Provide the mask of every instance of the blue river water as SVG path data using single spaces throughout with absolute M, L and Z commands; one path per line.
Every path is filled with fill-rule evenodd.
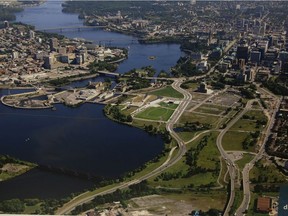
M 142 130 L 114 122 L 106 118 L 103 114 L 103 105 L 85 104 L 75 108 L 71 108 L 60 105 L 56 106 L 56 111 L 48 110 L 23 110 L 10 108 L 0 104 L 0 127 L 1 131 L 0 154 L 7 154 L 17 158 L 47 166 L 87 173 L 98 176 L 115 177 L 140 166 L 147 161 L 153 158 L 163 150 L 163 142 L 159 136 L 151 136 Z M 139 44 L 134 37 L 97 29 L 99 30 L 66 31 L 61 32 L 66 36 L 72 38 L 77 37 L 108 45 L 129 48 L 129 58 L 119 65 L 118 72 L 123 73 L 134 68 L 151 65 L 158 71 L 163 70 L 169 71 L 170 67 L 174 65 L 181 54 L 178 44 L 167 44 L 147 45 Z M 36 169 L 6 182 L 0 182 L 0 200 L 15 198 L 60 198 L 79 191 L 92 187 L 93 183 L 90 181 Z M 17 21 L 33 25 L 39 30 L 60 27 L 82 25 L 82 21 L 78 19 L 78 14 L 62 14 L 61 2 L 49 1 L 37 7 L 27 8 L 17 15 Z M 19 92 L 18 90 L 0 90 L 0 96 L 10 93 Z M 73 84 L 73 86 L 85 85 L 88 81 L 80 81 Z M 147 58 L 151 55 L 157 56 L 153 62 Z

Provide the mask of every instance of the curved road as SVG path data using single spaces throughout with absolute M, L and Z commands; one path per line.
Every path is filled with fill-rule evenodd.
M 222 157 L 225 159 L 228 166 L 228 169 L 230 177 L 231 186 L 230 191 L 230 195 L 228 203 L 224 212 L 224 216 L 228 216 L 232 205 L 233 205 L 234 200 L 235 196 L 235 182 L 237 174 L 236 173 L 237 170 L 234 163 L 229 156 L 227 152 L 223 149 L 222 145 L 222 141 L 223 137 L 228 130 L 248 111 L 251 107 L 253 100 L 251 100 L 247 102 L 246 106 L 234 119 L 229 122 L 225 129 L 222 130 L 218 136 L 217 139 L 216 143 L 218 148 L 220 152 Z
M 168 159 L 160 166 L 151 172 L 137 179 L 132 180 L 121 184 L 114 187 L 90 196 L 81 198 L 77 197 L 77 201 L 74 199 L 67 203 L 56 211 L 56 214 L 60 215 L 67 214 L 72 211 L 75 207 L 93 200 L 96 196 L 103 195 L 115 192 L 118 189 L 123 189 L 128 187 L 131 185 L 136 184 L 142 181 L 150 178 L 161 173 L 166 169 L 178 162 L 184 155 L 186 152 L 186 147 L 184 143 L 173 130 L 173 126 L 179 119 L 189 104 L 192 98 L 191 94 L 185 90 L 180 87 L 184 79 L 178 79 L 171 85 L 174 89 L 180 92 L 185 96 L 170 118 L 167 123 L 166 128 L 170 133 L 172 137 L 176 140 L 178 144 L 179 150 L 176 156 L 172 158 L 172 154 L 176 148 L 173 148 L 170 152 Z
M 243 180 L 243 199 L 241 204 L 237 210 L 235 215 L 239 216 L 243 215 L 245 211 L 249 209 L 250 199 L 251 201 L 250 184 L 249 173 L 252 168 L 257 161 L 262 158 L 262 157 L 265 152 L 265 145 L 271 133 L 270 132 L 273 126 L 276 114 L 280 106 L 280 104 L 281 100 L 279 99 L 274 95 L 270 93 L 275 99 L 276 97 L 276 103 L 272 111 L 272 115 L 269 119 L 266 129 L 264 133 L 265 137 L 257 155 L 249 162 L 251 163 L 246 164 L 242 172 Z

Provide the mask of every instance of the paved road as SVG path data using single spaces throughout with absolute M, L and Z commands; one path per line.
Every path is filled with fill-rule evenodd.
M 96 196 L 103 195 L 115 192 L 118 189 L 123 189 L 128 187 L 131 185 L 135 184 L 159 174 L 165 170 L 179 161 L 183 157 L 186 152 L 186 147 L 184 143 L 178 136 L 173 129 L 174 124 L 176 123 L 187 107 L 192 99 L 191 94 L 180 87 L 180 86 L 184 80 L 182 79 L 178 79 L 171 85 L 174 89 L 180 92 L 184 95 L 184 98 L 179 105 L 168 121 L 166 127 L 169 132 L 174 139 L 178 142 L 178 146 L 179 150 L 176 156 L 172 158 L 172 154 L 176 148 L 176 147 L 172 149 L 167 160 L 160 166 L 151 172 L 143 176 L 138 179 L 134 179 L 128 182 L 125 182 L 112 188 L 87 197 L 85 197 L 76 201 L 75 199 L 67 203 L 62 207 L 56 211 L 56 214 L 62 215 L 67 214 L 72 211 L 75 207 L 93 200 Z
M 237 170 L 235 165 L 231 158 L 229 156 L 227 152 L 223 149 L 222 145 L 222 141 L 223 137 L 228 130 L 248 111 L 251 107 L 253 101 L 248 101 L 245 108 L 233 119 L 229 122 L 225 129 L 222 130 L 218 136 L 217 139 L 216 143 L 222 157 L 225 159 L 228 166 L 228 169 L 230 177 L 231 186 L 230 191 L 230 195 L 228 203 L 224 212 L 224 216 L 228 216 L 232 205 L 233 205 L 234 200 L 235 196 L 235 182 L 237 179 Z
M 266 129 L 264 133 L 265 137 L 257 155 L 249 162 L 251 163 L 246 164 L 242 172 L 243 182 L 243 199 L 241 204 L 237 210 L 235 215 L 239 216 L 243 215 L 246 210 L 248 210 L 251 198 L 250 188 L 250 184 L 249 173 L 252 168 L 257 161 L 262 158 L 262 157 L 265 152 L 265 145 L 271 133 L 271 130 L 273 126 L 275 120 L 276 114 L 280 106 L 281 100 L 279 99 L 274 95 L 266 91 L 270 94 L 275 98 L 277 98 L 276 103 L 272 111 L 272 114 L 269 119 Z
M 166 125 L 166 129 L 170 132 L 171 136 L 176 140 L 178 144 L 179 150 L 176 156 L 171 159 L 172 154 L 175 148 L 172 149 L 168 158 L 165 163 L 160 166 L 150 173 L 143 176 L 141 178 L 132 180 L 133 181 L 126 182 L 107 190 L 85 198 L 74 201 L 73 200 L 67 203 L 62 207 L 56 211 L 56 214 L 66 214 L 72 211 L 75 207 L 88 202 L 92 200 L 97 196 L 112 193 L 118 189 L 126 188 L 133 184 L 139 183 L 140 181 L 145 180 L 159 174 L 169 167 L 173 165 L 179 161 L 184 155 L 186 151 L 186 147 L 184 143 L 173 130 L 173 126 L 179 119 L 189 104 L 192 99 L 192 95 L 187 91 L 181 88 L 180 85 L 187 79 L 183 78 L 178 79 L 172 78 L 173 82 L 172 87 L 176 90 L 180 92 L 184 95 L 184 98 L 179 105 L 168 121 Z M 215 67 L 222 61 L 220 59 L 208 72 L 208 73 L 201 76 L 193 77 L 189 78 L 189 80 L 193 80 L 205 77 L 214 71 Z M 229 46 L 224 50 L 227 51 L 235 44 L 237 40 L 235 40 L 229 44 Z M 234 177 L 234 171 L 229 169 L 230 176 Z M 162 79 L 167 79 L 166 77 Z M 226 154 L 224 150 L 222 151 Z M 224 133 L 222 136 L 223 137 Z M 222 153 L 221 154 L 223 157 Z M 224 157 L 225 159 L 225 154 Z

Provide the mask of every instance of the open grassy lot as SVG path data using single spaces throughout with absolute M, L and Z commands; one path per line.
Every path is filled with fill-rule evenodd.
M 217 137 L 219 133 L 217 132 L 211 132 L 212 135 L 209 140 L 207 146 L 205 146 L 201 152 L 200 151 L 198 162 L 197 160 L 197 165 L 203 168 L 207 169 L 211 169 L 215 170 L 220 164 L 220 160 L 219 158 L 220 154 L 217 147 L 216 142 Z M 219 163 L 215 163 L 218 162 L 219 162 Z
M 255 163 L 255 165 L 250 172 L 250 178 L 252 182 L 263 183 L 279 183 L 286 182 L 286 179 L 284 175 L 279 171 L 278 170 L 274 164 L 269 161 L 268 161 L 265 159 L 261 159 L 261 160 Z
M 132 125 L 136 127 L 143 128 L 144 128 L 144 126 L 152 125 L 152 126 L 157 128 L 159 130 L 165 129 L 165 124 L 163 123 L 158 122 L 148 121 L 137 119 L 133 119 Z
M 242 169 L 243 171 L 243 169 L 247 163 L 248 163 L 256 156 L 252 154 L 243 154 L 243 155 L 242 159 L 236 161 L 236 163 L 241 171 Z
M 192 94 L 192 100 L 194 101 L 198 101 L 196 102 L 202 101 L 208 97 L 210 96 L 207 94 L 200 93 L 188 91 Z
M 182 87 L 188 88 L 188 89 L 193 91 L 197 90 L 198 86 L 199 88 L 199 83 L 194 81 L 188 81 L 184 82 L 181 86 Z
M 25 205 L 25 209 L 23 213 L 26 214 L 35 214 L 36 211 L 39 211 L 40 213 L 41 207 L 42 202 L 41 204 L 41 202 L 35 205 L 31 206 L 29 206 Z
M 168 195 L 170 194 L 165 194 L 165 197 L 172 198 L 173 198 L 180 201 L 184 199 L 185 200 L 191 200 L 192 204 L 192 208 L 194 205 L 198 211 L 199 210 L 207 211 L 211 208 L 222 210 L 224 207 L 227 198 L 226 191 L 211 191 L 207 192 L 200 192 L 202 193 L 195 192 L 191 192 L 183 194 L 184 193 L 178 194 L 174 194 Z
M 256 121 L 247 119 L 241 119 L 237 121 L 230 129 L 230 130 L 234 130 L 249 131 L 255 131 L 260 129 L 258 128 L 257 127 Z
M 250 110 L 245 114 L 247 115 L 251 118 L 253 118 L 255 120 L 260 120 L 267 119 L 267 118 L 263 112 L 264 111 L 258 110 Z
M 199 133 L 201 133 L 201 131 L 196 131 L 198 132 L 194 131 L 196 132 L 177 132 L 178 136 L 185 142 L 189 141 L 190 140 L 196 135 Z
M 219 94 L 212 99 L 213 103 L 215 104 L 229 106 L 235 106 L 239 103 L 236 103 L 239 101 L 239 97 L 235 95 L 232 93 L 224 92 L 226 93 Z
M 199 102 L 191 101 L 185 110 L 189 111 L 190 109 L 194 107 L 198 104 L 199 104 Z
M 174 188 L 178 188 L 195 187 L 199 187 L 199 186 L 212 184 L 216 186 L 216 184 L 217 178 L 214 177 L 212 172 L 207 172 L 205 173 L 200 173 L 188 178 L 183 178 L 173 179 L 166 181 L 149 181 L 149 185 L 157 187 L 159 186 L 163 187 Z
M 201 106 L 195 110 L 195 112 L 199 112 L 203 113 L 212 114 L 218 115 L 220 114 L 228 108 L 226 107 L 221 106 L 217 105 L 209 104 L 205 104 Z
M 248 138 L 249 134 L 248 132 L 229 131 L 228 131 L 223 137 L 222 141 L 222 145 L 225 150 L 229 150 L 242 151 L 244 150 L 242 144 L 246 138 L 247 136 Z M 254 147 L 248 146 L 250 147 L 246 150 L 244 151 L 254 151 Z
M 130 106 L 118 106 L 122 114 L 123 113 L 125 115 L 129 115 L 130 114 L 134 111 L 138 109 L 138 107 Z
M 136 115 L 135 117 L 145 119 L 154 120 L 158 120 L 167 121 L 173 113 L 175 111 L 173 110 L 160 107 L 148 107 L 148 108 L 141 112 Z
M 199 114 L 188 112 L 187 111 L 183 113 L 183 114 L 180 118 L 178 123 L 183 124 L 185 124 L 187 122 L 197 122 L 204 124 L 210 124 L 213 126 L 211 127 L 216 127 L 218 122 L 220 119 L 220 117 L 214 116 L 208 116 L 204 114 Z
M 186 157 L 184 157 L 178 162 L 174 165 L 166 170 L 164 174 L 175 176 L 173 178 L 165 179 L 161 178 L 161 173 L 160 175 L 149 180 L 149 184 L 156 187 L 159 186 L 163 187 L 180 188 L 193 187 L 191 188 L 208 185 L 213 186 L 217 186 L 217 181 L 219 173 L 220 167 L 220 162 L 219 158 L 220 154 L 218 151 L 216 144 L 216 139 L 218 135 L 218 132 L 212 132 L 208 138 L 207 144 L 202 148 L 197 157 L 196 166 L 206 171 L 199 172 L 191 175 L 188 174 L 190 167 L 186 162 Z M 196 149 L 204 135 L 197 139 L 187 145 L 187 149 Z
M 150 94 L 158 96 L 169 97 L 179 98 L 183 98 L 183 96 L 180 92 L 176 91 L 173 87 L 169 86 L 168 86 L 164 88 L 162 88 L 162 89 L 150 92 L 148 93 Z

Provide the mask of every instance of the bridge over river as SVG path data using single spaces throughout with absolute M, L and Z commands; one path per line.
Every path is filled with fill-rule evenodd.
M 53 27 L 42 29 L 37 29 L 37 31 L 48 32 L 53 32 L 57 31 L 61 32 L 66 31 L 78 31 L 90 29 L 101 29 L 107 27 L 105 26 L 87 26 L 81 25 L 83 26 L 71 26 L 57 27 Z

